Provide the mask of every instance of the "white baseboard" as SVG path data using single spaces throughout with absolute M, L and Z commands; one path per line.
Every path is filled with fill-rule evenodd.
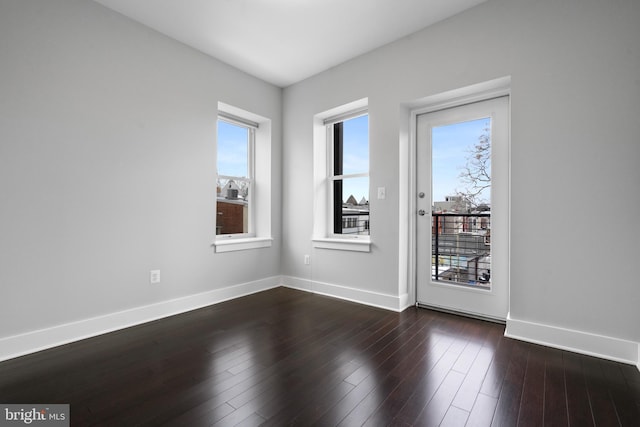
M 397 296 L 368 291 L 360 289 L 342 286 L 289 276 L 282 276 L 282 286 L 346 300 L 398 312 L 402 311 L 408 307 L 408 295 Z
M 156 303 L 110 314 L 25 333 L 0 339 L 0 361 L 6 360 L 76 341 L 171 316 L 218 303 L 280 286 L 280 276 L 268 278 L 193 295 Z
M 407 308 L 413 305 L 415 305 L 415 301 L 409 301 L 410 295 L 407 293 L 399 295 L 399 306 L 401 308 L 397 311 L 403 311 Z
M 280 286 L 311 292 L 398 312 L 410 306 L 407 295 L 396 296 L 288 276 L 276 276 L 264 279 L 152 304 L 123 311 L 8 337 L 0 338 L 0 361 L 6 360 L 76 341 L 171 316 Z M 505 336 L 552 347 L 634 365 L 640 370 L 640 343 L 537 323 L 513 319 L 508 315 L 506 325 Z
M 513 319 L 508 315 L 506 324 L 505 336 L 516 339 L 583 354 L 634 365 L 640 370 L 640 343 L 625 340 L 606 336 L 521 320 Z

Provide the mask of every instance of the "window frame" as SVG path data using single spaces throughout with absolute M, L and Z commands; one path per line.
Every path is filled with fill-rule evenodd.
M 333 142 L 329 135 L 328 125 L 366 114 L 369 115 L 369 128 L 371 124 L 368 105 L 368 98 L 363 98 L 356 101 L 336 107 L 315 115 L 313 119 L 314 202 L 313 213 L 313 227 L 312 244 L 314 248 L 366 252 L 371 252 L 371 235 L 347 235 L 334 233 L 333 196 L 333 151 L 332 146 Z M 370 167 L 365 176 L 370 177 Z M 371 191 L 371 183 L 369 179 L 369 194 Z M 369 137 L 369 153 L 371 147 Z
M 327 191 L 329 199 L 328 204 L 329 210 L 327 230 L 328 237 L 333 238 L 342 238 L 346 239 L 361 238 L 368 235 L 359 235 L 338 233 L 337 228 L 343 229 L 342 223 L 344 219 L 342 216 L 342 199 L 338 202 L 335 196 L 336 181 L 344 183 L 346 179 L 355 178 L 369 178 L 369 163 L 367 166 L 367 172 L 353 173 L 345 174 L 341 171 L 336 175 L 337 166 L 339 162 L 342 170 L 343 159 L 338 159 L 336 152 L 336 133 L 337 125 L 342 124 L 348 120 L 364 116 L 368 116 L 368 109 L 364 109 L 351 112 L 324 120 L 327 133 L 327 166 L 328 170 L 327 179 Z M 369 185 L 368 197 L 370 200 L 370 183 Z M 366 148 L 369 152 L 369 140 Z M 336 218 L 339 210 L 339 219 Z
M 217 170 L 217 163 L 216 166 L 216 183 L 220 180 L 231 180 L 248 182 L 247 213 L 247 233 L 220 234 L 216 234 L 216 239 L 243 239 L 255 237 L 255 208 L 254 204 L 255 176 L 255 132 L 259 125 L 252 123 L 246 121 L 228 114 L 218 114 L 218 123 L 222 121 L 227 123 L 247 130 L 247 177 L 225 175 L 221 175 Z M 216 224 L 217 226 L 218 199 L 216 196 Z
M 271 120 L 258 115 L 222 102 L 218 102 L 218 113 L 216 117 L 214 155 L 215 178 L 214 185 L 214 236 L 212 244 L 215 253 L 219 253 L 271 247 L 273 239 L 271 235 L 271 162 Z M 219 235 L 215 234 L 217 224 L 218 198 L 215 189 L 219 177 L 226 177 L 226 175 L 219 175 L 217 162 L 218 152 L 218 119 L 238 126 L 250 128 L 252 132 L 252 142 L 248 148 L 249 174 L 251 179 L 248 197 L 249 201 L 248 233 Z M 238 178 L 246 180 L 243 176 Z

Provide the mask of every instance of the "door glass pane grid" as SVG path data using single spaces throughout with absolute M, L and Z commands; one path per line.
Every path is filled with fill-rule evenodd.
M 456 284 L 491 289 L 491 229 L 489 213 L 452 214 L 432 213 L 432 280 L 450 282 Z
M 432 186 L 432 241 L 431 280 L 486 289 L 491 289 L 491 137 L 491 118 L 483 118 L 434 127 L 431 132 Z

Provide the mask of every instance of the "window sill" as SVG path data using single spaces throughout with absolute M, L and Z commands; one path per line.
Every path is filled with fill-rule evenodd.
M 312 239 L 313 247 L 317 248 L 338 250 L 364 252 L 370 252 L 371 242 L 368 237 L 366 238 L 346 238 L 342 239 L 338 238 L 316 238 Z
M 219 240 L 215 240 L 213 244 L 215 252 L 219 253 L 246 250 L 271 247 L 272 245 L 273 238 L 269 237 L 249 237 L 251 238 L 246 238 Z

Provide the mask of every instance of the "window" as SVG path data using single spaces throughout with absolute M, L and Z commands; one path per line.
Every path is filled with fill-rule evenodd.
M 224 252 L 265 247 L 271 246 L 271 120 L 219 102 L 218 109 L 216 147 L 216 178 L 215 195 L 216 205 L 214 222 L 216 236 L 213 244 L 216 252 Z
M 253 157 L 255 140 L 254 130 L 257 126 L 245 125 L 227 115 L 220 115 L 218 121 L 217 169 L 218 173 L 216 189 L 217 210 L 216 235 L 229 235 L 254 236 L 253 215 L 254 207 L 252 202 L 254 169 Z
M 329 179 L 332 209 L 332 230 L 334 235 L 369 235 L 369 229 L 365 225 L 369 219 L 369 151 L 368 114 L 365 112 L 355 117 L 337 121 L 329 120 L 327 126 L 327 132 L 331 156 L 331 171 Z
M 319 114 L 314 117 L 314 221 L 313 244 L 317 248 L 347 250 L 370 252 L 369 155 L 369 126 L 368 99 L 363 99 Z

